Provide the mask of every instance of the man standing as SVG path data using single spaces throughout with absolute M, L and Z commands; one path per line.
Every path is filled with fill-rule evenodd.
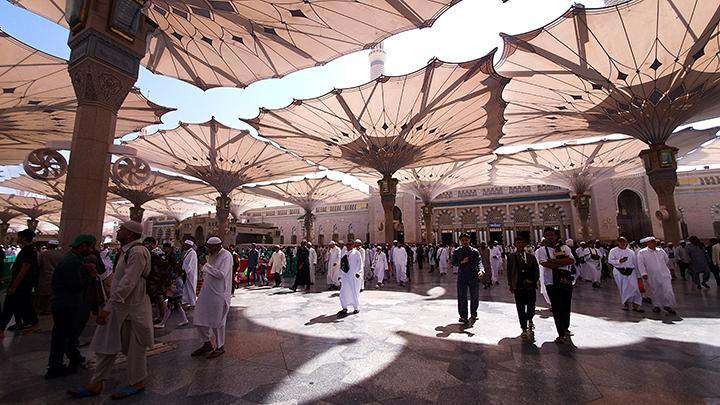
M 377 288 L 382 288 L 384 279 L 385 271 L 387 270 L 388 266 L 387 258 L 381 247 L 382 246 L 377 246 L 376 251 L 374 255 L 373 267 L 375 276 L 377 280 Z
M 686 240 L 681 240 L 678 245 L 675 249 L 675 259 L 676 259 L 680 274 L 683 280 L 687 280 L 686 275 L 686 271 L 688 270 L 690 262 L 690 258 L 687 251 Z
M 541 267 L 542 279 L 550 299 L 553 317 L 558 335 L 555 341 L 558 344 L 572 343 L 569 332 L 573 282 L 573 278 L 570 268 L 575 262 L 572 252 L 568 246 L 558 242 L 558 233 L 554 228 L 546 227 L 543 233 L 545 243 L 536 250 L 535 256 Z
M 282 280 L 282 275 L 286 266 L 286 256 L 280 247 L 277 244 L 274 248 L 274 252 L 271 257 L 269 263 L 270 271 L 273 276 L 275 284 L 275 287 L 280 287 Z
M 492 247 L 490 251 L 490 255 L 491 273 L 492 273 L 491 280 L 494 285 L 499 285 L 499 274 L 502 266 L 503 260 L 503 253 L 502 248 L 497 241 L 493 241 Z
M 637 267 L 643 279 L 647 280 L 653 305 L 654 305 L 653 312 L 659 313 L 663 308 L 669 315 L 675 315 L 676 313 L 672 307 L 676 304 L 674 293 L 672 287 L 672 277 L 669 265 L 669 259 L 664 250 L 657 248 L 657 240 L 652 236 L 643 239 L 639 242 L 646 244 L 646 247 L 640 250 L 637 254 Z
M 310 275 L 310 270 L 309 251 L 307 247 L 307 242 L 303 240 L 297 252 L 297 263 L 298 267 L 296 276 L 292 287 L 290 288 L 294 291 L 296 291 L 298 286 L 305 286 L 307 291 L 309 291 L 311 286 Z
M 356 240 L 352 248 L 348 252 L 344 259 L 347 261 L 347 267 L 344 269 L 341 263 L 341 280 L 340 297 L 341 311 L 337 312 L 337 317 L 341 318 L 348 315 L 348 307 L 351 306 L 354 308 L 353 314 L 358 314 L 360 307 L 359 301 L 360 285 L 364 280 L 362 279 L 363 267 L 363 258 L 359 249 L 362 243 L 360 240 Z
M 537 260 L 533 255 L 526 252 L 527 241 L 521 235 L 515 238 L 515 244 L 516 251 L 508 255 L 507 268 L 508 283 L 510 291 L 514 295 L 519 319 L 522 331 L 521 336 L 522 340 L 527 341 L 532 335 L 534 329 L 533 318 L 535 313 L 536 291 L 539 278 L 539 272 Z
M 139 222 L 127 221 L 121 225 L 116 236 L 121 245 L 116 262 L 110 295 L 103 309 L 99 311 L 96 321 L 98 325 L 94 334 L 91 345 L 97 355 L 97 364 L 89 384 L 81 389 L 67 391 L 73 397 L 79 398 L 99 395 L 103 388 L 103 383 L 111 372 L 118 354 L 122 352 L 127 358 L 128 385 L 117 389 L 112 396 L 113 399 L 125 398 L 139 393 L 145 390 L 145 381 L 147 374 L 146 349 L 152 346 L 154 340 L 151 305 L 146 290 L 145 278 L 150 274 L 150 253 L 140 240 L 143 228 Z
M 460 237 L 461 246 L 454 250 L 452 257 L 452 264 L 458 268 L 457 289 L 459 321 L 466 326 L 477 321 L 477 311 L 479 304 L 479 278 L 482 271 L 479 253 L 474 247 L 469 246 L 470 236 L 466 233 L 462 233 Z M 468 320 L 468 289 L 470 293 L 470 317 Z
M 490 250 L 484 241 L 480 242 L 478 251 L 480 255 L 482 265 L 485 270 L 480 280 L 483 285 L 483 289 L 490 289 L 492 286 L 492 277 L 491 272 L 487 271 L 487 269 L 491 269 L 490 258 Z
M 423 269 L 423 264 L 425 256 L 425 250 L 424 246 L 421 244 L 417 246 L 416 251 L 416 259 L 418 266 L 418 270 L 421 272 Z
M 308 241 L 307 246 L 308 246 L 309 260 L 310 281 L 311 285 L 315 285 L 315 273 L 317 269 L 317 263 L 318 259 L 316 251 L 312 245 L 312 243 Z
M 614 268 L 614 278 L 621 296 L 622 309 L 628 311 L 631 303 L 633 311 L 641 313 L 645 311 L 640 308 L 642 302 L 642 298 L 638 284 L 638 279 L 640 275 L 636 267 L 636 256 L 634 251 L 628 248 L 628 240 L 622 236 L 617 239 L 618 246 L 611 249 L 608 257 L 608 261 Z
M 404 286 L 407 281 L 407 266 L 408 256 L 407 252 L 402 243 L 397 243 L 392 250 L 392 255 L 393 267 L 396 274 L 396 280 L 399 286 Z
M 207 260 L 202 270 L 204 275 L 203 283 L 194 316 L 194 324 L 204 341 L 203 345 L 191 353 L 192 357 L 205 356 L 209 359 L 215 358 L 224 354 L 225 327 L 230 306 L 232 276 L 232 255 L 227 250 L 222 248 L 222 240 L 217 237 L 212 237 L 207 240 L 208 253 Z M 214 347 L 212 342 L 213 337 L 215 342 Z
M 327 253 L 328 257 L 328 266 L 326 279 L 328 287 L 328 289 L 334 289 L 339 287 L 340 279 L 340 269 L 341 249 L 337 247 L 334 241 L 330 241 L 329 245 L 329 249 Z
M 186 275 L 186 280 L 184 285 L 182 303 L 191 308 L 195 306 L 196 302 L 198 260 L 196 251 L 194 249 L 196 244 L 190 239 L 184 241 L 182 248 L 182 269 Z
M 262 276 L 258 270 L 259 258 L 259 252 L 254 242 L 249 248 L 247 261 L 248 259 L 248 272 L 247 287 L 250 287 L 252 278 L 256 286 L 258 285 L 258 281 L 262 284 L 263 280 Z
M 82 323 L 79 314 L 83 311 L 86 291 L 93 286 L 93 281 L 97 274 L 97 269 L 91 264 L 86 262 L 86 258 L 91 254 L 96 240 L 94 236 L 88 235 L 79 235 L 70 245 L 71 249 L 59 262 L 54 268 L 51 281 L 52 293 L 52 300 L 51 304 L 53 320 L 48 368 L 44 379 L 50 379 L 60 377 L 77 372 L 84 362 L 77 345 L 77 339 L 83 330 L 79 327 Z M 69 366 L 64 366 L 64 356 L 68 358 Z
M 36 309 L 41 315 L 46 314 L 50 310 L 49 306 L 51 297 L 51 287 L 54 270 L 63 258 L 63 253 L 58 249 L 59 243 L 57 240 L 50 240 L 47 244 L 47 249 L 41 253 L 39 261 L 40 273 L 38 284 Z
M 4 337 L 4 332 L 11 318 L 15 317 L 15 330 L 34 328 L 39 322 L 32 301 L 32 291 L 36 283 L 39 271 L 38 256 L 33 241 L 36 233 L 28 228 L 17 233 L 18 242 L 22 247 L 16 256 L 12 269 L 12 276 L 0 317 L 0 338 Z
M 585 262 L 581 265 L 584 269 L 583 273 L 585 279 L 592 282 L 592 287 L 596 289 L 600 287 L 601 274 L 602 270 L 601 266 L 602 266 L 601 260 L 602 258 L 601 254 L 591 241 L 586 244 L 582 251 L 582 256 Z M 578 251 L 578 255 L 581 255 L 580 251 Z
M 438 260 L 439 273 L 441 277 L 447 274 L 448 268 L 450 264 L 451 254 L 450 248 L 444 242 L 439 249 L 437 254 Z

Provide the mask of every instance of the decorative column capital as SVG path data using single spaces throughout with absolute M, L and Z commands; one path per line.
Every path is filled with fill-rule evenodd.
M 140 206 L 132 206 L 134 207 L 130 207 L 129 212 L 130 210 L 130 220 L 138 222 L 142 222 L 143 217 L 144 213 L 145 210 Z
M 582 193 L 571 196 L 572 200 L 574 206 L 580 210 L 586 210 L 590 208 L 590 206 L 591 196 L 587 194 L 583 193 Z
M 31 218 L 26 221 L 28 229 L 35 231 L 36 230 L 39 223 L 39 222 L 37 219 Z

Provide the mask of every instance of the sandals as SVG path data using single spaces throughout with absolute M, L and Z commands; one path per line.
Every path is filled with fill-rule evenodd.
M 110 397 L 111 399 L 116 400 L 124 399 L 141 393 L 145 391 L 145 387 L 140 388 L 136 388 L 131 386 L 119 387 L 121 388 L 116 389 Z
M 85 387 L 81 387 L 76 389 L 70 390 L 68 390 L 67 393 L 71 398 L 78 399 L 93 397 L 100 395 L 101 391 L 95 392 L 90 391 L 86 388 Z

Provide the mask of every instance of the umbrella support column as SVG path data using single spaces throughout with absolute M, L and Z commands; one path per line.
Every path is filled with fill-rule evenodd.
M 78 102 L 71 146 L 71 158 L 69 163 L 60 224 L 61 246 L 67 246 L 79 234 L 92 234 L 101 240 L 107 193 L 109 150 L 114 138 L 118 111 L 137 79 L 140 62 L 146 51 L 146 39 L 155 26 L 144 17 L 126 33 L 122 22 L 137 11 L 131 7 L 110 9 L 115 2 L 96 0 L 86 0 L 68 12 L 67 18 L 71 31 L 68 43 L 71 49 L 68 70 Z
M 26 222 L 28 230 L 29 229 L 35 231 L 37 228 L 39 222 L 37 219 L 33 218 L 29 218 Z
M 434 231 L 432 225 L 432 218 L 433 206 L 431 203 L 427 203 L 422 206 L 422 215 L 425 226 L 426 232 L 425 242 L 432 245 L 434 237 Z
M 145 210 L 140 206 L 138 205 L 134 205 L 134 206 L 130 208 L 130 220 L 138 222 L 142 222 L 144 213 Z
M 314 216 L 311 211 L 306 211 L 304 217 L 303 222 L 305 233 L 305 240 L 312 243 L 312 233 L 314 221 Z
M 590 236 L 589 231 L 589 225 L 590 205 L 591 197 L 587 194 L 582 193 L 572 196 L 573 204 L 576 208 L 578 212 L 580 221 L 581 229 L 581 233 L 580 233 L 582 240 L 589 240 Z
M 379 193 L 381 198 L 381 202 L 384 212 L 384 222 L 385 242 L 389 244 L 394 240 L 394 218 L 393 213 L 396 201 L 397 188 L 398 180 L 387 175 L 378 181 L 379 189 Z
M 679 218 L 675 203 L 674 193 L 677 182 L 677 167 L 676 154 L 679 149 L 662 144 L 660 145 L 650 145 L 650 148 L 641 152 L 640 155 L 644 163 L 646 171 L 650 184 L 657 195 L 660 208 L 654 215 L 662 221 L 663 231 L 663 239 L 666 241 L 676 243 L 680 240 L 680 235 Z
M 218 223 L 217 228 L 217 235 L 225 244 L 225 240 L 224 240 L 228 230 L 228 221 L 230 212 L 230 208 L 231 200 L 227 194 L 221 192 L 221 195 L 216 198 L 216 218 Z

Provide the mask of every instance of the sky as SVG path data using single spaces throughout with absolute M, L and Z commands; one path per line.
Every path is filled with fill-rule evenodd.
M 203 91 L 194 86 L 175 79 L 154 74 L 141 67 L 137 86 L 147 98 L 156 103 L 177 109 L 163 116 L 162 130 L 174 128 L 180 121 L 194 123 L 205 122 L 213 116 L 223 124 L 240 129 L 254 130 L 240 120 L 254 118 L 259 112 L 259 107 L 278 108 L 286 106 L 296 99 L 317 97 L 335 88 L 356 86 L 369 81 L 368 51 L 361 51 L 340 58 L 321 67 L 306 69 L 279 79 L 270 79 L 257 82 L 244 89 L 230 88 L 219 88 Z M 463 0 L 440 17 L 431 28 L 403 32 L 384 41 L 386 56 L 385 75 L 404 75 L 421 68 L 433 57 L 449 62 L 462 62 L 483 56 L 498 47 L 496 60 L 502 52 L 502 42 L 498 33 L 518 34 L 538 28 L 552 21 L 565 12 L 572 4 L 573 0 L 511 0 L 504 4 L 501 0 Z M 67 45 L 67 30 L 40 17 L 0 0 L 0 28 L 21 41 L 50 54 L 67 59 L 69 52 Z M 0 177 L 20 174 L 21 168 L 0 166 Z M 603 5 L 603 0 L 584 0 L 585 7 L 598 7 Z M 358 186 L 352 178 L 345 177 L 345 181 Z M 150 134 L 159 128 L 155 126 L 147 129 Z M 131 134 L 124 139 L 132 139 L 137 134 Z

